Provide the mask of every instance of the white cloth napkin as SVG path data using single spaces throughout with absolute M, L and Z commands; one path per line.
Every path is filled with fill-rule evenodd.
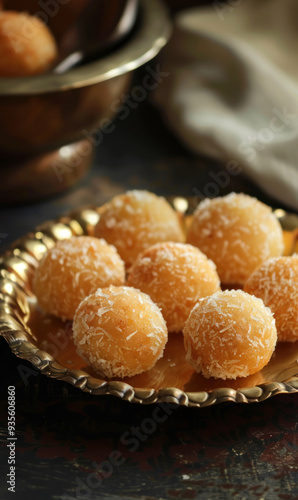
M 173 35 L 163 54 L 161 69 L 169 74 L 155 91 L 154 100 L 163 113 L 168 124 L 192 150 L 222 160 L 226 165 L 239 164 L 243 172 L 272 196 L 298 211 L 298 66 L 297 61 L 298 39 L 298 0 L 231 0 L 226 4 L 218 0 L 214 0 L 212 7 L 189 9 L 177 15 Z

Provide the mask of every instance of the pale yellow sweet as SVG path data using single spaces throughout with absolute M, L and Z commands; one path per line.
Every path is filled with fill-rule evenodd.
M 274 314 L 279 341 L 294 342 L 298 340 L 298 255 L 283 257 L 270 259 L 257 269 L 250 277 L 245 285 L 244 290 L 248 293 L 260 298 L 264 301 L 265 305 L 269 307 Z
M 129 268 L 140 253 L 150 246 L 158 242 L 167 241 L 183 242 L 185 238 L 179 218 L 177 214 L 163 197 L 159 197 L 147 191 L 133 190 L 113 198 L 110 202 L 105 205 L 105 209 L 101 215 L 98 224 L 96 225 L 94 235 L 105 239 L 116 247 L 120 255 Z
M 55 246 L 44 255 L 35 273 L 33 284 L 33 288 L 42 309 L 63 319 L 73 319 L 75 311 L 82 300 L 100 287 L 105 287 L 111 284 L 122 285 L 125 281 L 125 265 L 114 247 L 108 244 L 104 240 L 86 236 L 81 236 L 57 242 Z
M 73 328 L 73 336 L 77 351 L 93 369 L 102 376 L 110 378 L 132 376 L 151 369 L 162 355 L 168 338 L 166 324 L 158 307 L 152 301 L 149 296 L 133 288 L 111 286 L 105 289 L 100 289 L 85 299 L 79 306 L 74 317 Z
M 45 72 L 53 63 L 57 56 L 57 45 L 53 36 L 47 26 L 38 19 L 25 13 L 21 13 L 13 11 L 0 11 L 0 77 L 18 77 L 36 75 Z
M 200 203 L 195 212 L 187 237 L 187 242 L 198 247 L 203 252 L 216 264 L 217 270 L 222 283 L 243 285 L 254 270 L 271 257 L 276 257 L 282 254 L 284 248 L 282 230 L 279 222 L 273 213 L 271 208 L 248 195 L 232 193 L 226 196 L 213 199 L 207 199 Z
M 229 291 L 218 292 L 209 297 L 201 299 L 191 312 L 183 331 L 186 354 L 186 359 L 198 373 L 202 372 L 203 376 L 225 379 L 234 379 L 238 377 L 246 377 L 259 371 L 268 363 L 274 351 L 277 339 L 277 334 L 274 317 L 270 309 L 265 306 L 262 300 L 248 294 L 241 290 L 233 290 Z
M 160 308 L 166 321 L 169 332 L 181 332 L 183 328 L 191 310 L 200 298 L 213 294 L 220 289 L 220 284 L 214 263 L 195 247 L 191 245 L 171 242 L 154 244 L 140 255 L 131 269 L 128 277 L 127 284 L 147 293 Z

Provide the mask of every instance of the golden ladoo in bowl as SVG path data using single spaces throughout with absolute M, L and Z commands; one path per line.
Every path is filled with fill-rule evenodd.
M 79 178 L 90 164 L 94 145 L 99 145 L 112 126 L 111 119 L 120 107 L 129 87 L 134 70 L 153 58 L 167 42 L 171 30 L 167 11 L 159 0 L 140 0 L 141 14 L 131 36 L 109 55 L 68 71 L 64 74 L 56 74 L 50 71 L 42 74 L 18 78 L 4 77 L 0 78 L 0 123 L 1 133 L 0 140 L 2 187 L 0 191 L 1 202 L 21 201 L 27 199 L 37 199 L 63 190 Z M 154 75 L 158 78 L 157 72 L 149 75 L 154 84 Z
M 37 75 L 48 70 L 54 62 L 58 54 L 58 48 L 54 38 L 47 26 L 38 19 L 25 13 L 19 13 L 12 11 L 2 11 L 0 14 L 0 77 L 17 77 Z
M 169 37 L 170 27 L 166 11 L 158 0 L 141 0 L 142 17 L 133 35 L 115 51 L 109 55 L 96 61 L 85 64 L 60 75 L 51 72 L 26 78 L 0 78 L 0 125 L 2 133 L 0 139 L 0 152 L 7 157 L 44 153 L 84 138 L 83 130 L 90 133 L 95 129 L 105 125 L 117 106 L 111 106 L 127 90 L 133 70 L 148 61 L 158 53 Z
M 260 299 L 255 298 L 242 291 L 217 292 L 199 300 L 190 313 L 183 332 L 168 336 L 164 318 L 153 298 L 146 295 L 147 312 L 141 310 L 140 291 L 128 286 L 123 287 L 130 292 L 122 293 L 123 286 L 97 290 L 81 302 L 76 313 L 72 333 L 70 324 L 41 310 L 32 291 L 31 285 L 34 269 L 45 253 L 55 246 L 57 240 L 86 235 L 94 235 L 94 229 L 108 204 L 95 209 L 83 209 L 56 222 L 46 224 L 38 228 L 37 232 L 19 242 L 17 247 L 3 258 L 1 288 L 2 292 L 0 330 L 19 356 L 24 357 L 40 368 L 44 373 L 69 382 L 86 391 L 96 394 L 113 394 L 130 401 L 145 403 L 169 401 L 188 406 L 206 406 L 223 401 L 247 402 L 260 401 L 280 392 L 296 392 L 298 388 L 297 367 L 298 343 L 278 342 L 271 357 L 276 340 L 276 331 L 272 314 Z M 213 328 L 201 328 L 197 316 L 201 303 L 204 307 L 204 312 L 213 322 Z M 287 250 L 293 252 L 298 231 L 291 232 L 284 232 Z M 121 314 L 111 293 L 124 300 Z M 149 349 L 141 364 L 137 351 Z M 153 312 L 160 319 L 150 328 L 150 318 Z M 221 367 L 213 365 L 216 358 L 222 362 Z M 162 336 L 159 351 L 157 347 L 159 332 Z M 224 304 L 218 304 L 219 297 L 225 297 Z M 209 351 L 213 352 L 213 360 L 208 359 Z M 220 307 L 226 313 L 218 317 Z M 155 329 L 155 324 L 159 324 L 162 330 Z M 282 222 L 286 222 L 286 216 L 283 212 Z M 224 380 L 224 376 L 237 378 Z M 194 342 L 193 347 L 189 348 L 189 342 Z M 216 296 L 215 307 L 212 300 Z

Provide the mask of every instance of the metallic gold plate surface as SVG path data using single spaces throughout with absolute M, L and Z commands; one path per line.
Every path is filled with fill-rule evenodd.
M 201 375 L 196 373 L 185 360 L 182 335 L 170 334 L 163 358 L 148 372 L 121 380 L 100 380 L 77 354 L 72 339 L 71 322 L 63 322 L 57 318 L 44 314 L 39 308 L 31 287 L 32 277 L 39 261 L 47 249 L 52 247 L 57 240 L 69 238 L 73 235 L 92 234 L 94 227 L 100 216 L 100 209 L 87 207 L 80 209 L 55 221 L 46 222 L 33 232 L 18 240 L 2 258 L 0 262 L 0 333 L 6 340 L 16 356 L 29 361 L 45 375 L 68 382 L 82 390 L 97 395 L 110 394 L 132 402 L 143 404 L 162 402 L 169 402 L 184 406 L 203 407 L 227 401 L 236 402 L 260 402 L 277 394 L 298 392 L 298 343 L 279 343 L 269 364 L 260 372 L 246 378 L 239 378 L 233 381 L 206 379 Z M 277 209 L 276 213 L 283 226 L 287 256 L 298 251 L 298 216 Z M 195 205 L 194 201 L 176 197 L 170 200 L 187 224 L 189 214 Z

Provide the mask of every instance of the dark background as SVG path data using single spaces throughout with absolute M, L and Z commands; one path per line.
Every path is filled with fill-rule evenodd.
M 293 500 L 298 498 L 298 458 L 297 395 L 283 395 L 272 398 L 262 403 L 246 404 L 226 404 L 200 409 L 180 408 L 172 409 L 166 421 L 159 423 L 151 435 L 147 434 L 134 454 L 121 441 L 124 432 L 131 432 L 132 426 L 143 426 L 144 419 L 152 417 L 155 406 L 141 406 L 128 403 L 111 396 L 99 397 L 87 395 L 65 383 L 49 379 L 35 371 L 30 364 L 15 357 L 1 337 L 0 342 L 1 441 L 0 458 L 1 473 L 0 498 L 5 500 L 10 497 L 23 500 L 77 498 L 105 499 L 217 499 L 270 499 Z M 145 188 L 164 195 L 193 196 L 210 181 L 210 172 L 219 173 L 224 167 L 205 158 L 192 155 L 164 126 L 158 113 L 150 104 L 150 95 L 148 100 L 132 111 L 125 122 L 115 119 L 115 130 L 97 149 L 91 170 L 85 178 L 71 190 L 58 197 L 30 204 L 1 208 L 0 230 L 2 251 L 17 238 L 45 220 L 54 218 L 73 208 L 93 203 L 100 204 L 118 192 L 131 188 Z M 16 494 L 7 492 L 6 482 L 8 449 L 7 445 L 7 388 L 11 385 L 16 385 L 17 447 Z M 82 489 L 99 464 L 107 460 L 112 450 L 120 451 L 125 460 L 96 488 Z M 233 190 L 248 193 L 275 207 L 281 205 L 266 196 L 243 176 L 233 177 L 226 188 L 220 188 L 218 196 Z M 142 79 L 143 72 L 143 68 L 135 75 L 135 83 Z M 176 6 L 199 2 L 172 2 Z

